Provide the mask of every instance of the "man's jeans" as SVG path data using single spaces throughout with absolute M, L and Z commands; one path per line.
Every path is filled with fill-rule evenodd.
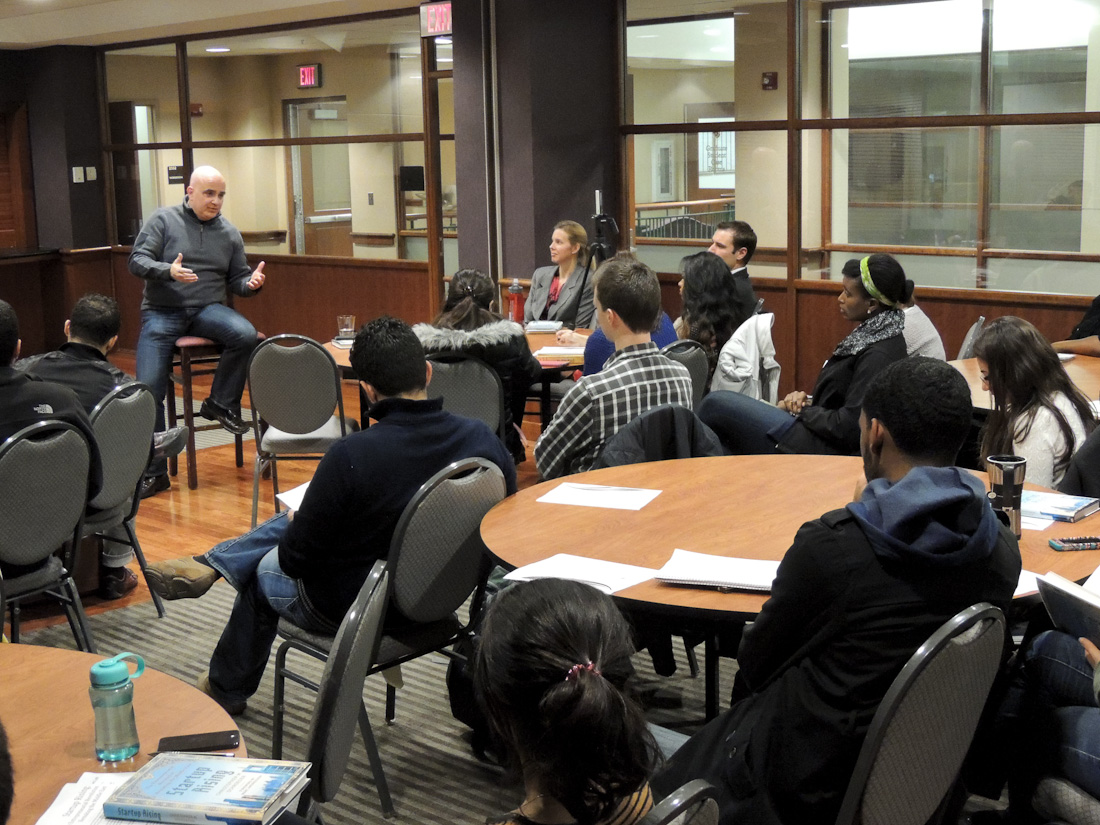
M 233 310 L 221 304 L 212 304 L 207 306 L 174 309 L 166 308 L 148 308 L 142 310 L 142 325 L 137 346 L 136 365 L 137 379 L 149 386 L 157 400 L 156 432 L 165 430 L 164 401 L 168 385 L 172 352 L 175 341 L 184 334 L 208 338 L 222 345 L 223 349 L 213 380 L 210 397 L 218 406 L 238 412 L 246 380 L 248 360 L 257 340 L 256 330 L 248 320 Z M 160 475 L 167 471 L 167 459 L 160 459 L 150 463 L 148 475 Z
M 289 524 L 285 510 L 241 537 L 221 543 L 203 556 L 238 592 L 231 615 L 211 658 L 209 676 L 211 685 L 219 698 L 231 701 L 244 700 L 254 694 L 258 688 L 275 639 L 278 620 L 282 617 L 303 628 L 333 634 L 337 628 L 311 610 L 300 599 L 297 581 L 283 572 L 278 564 L 278 544 Z

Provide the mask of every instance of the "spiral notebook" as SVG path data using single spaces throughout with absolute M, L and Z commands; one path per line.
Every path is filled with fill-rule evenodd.
M 778 561 L 726 557 L 675 549 L 671 558 L 657 573 L 655 578 L 662 583 L 715 588 L 725 591 L 741 590 L 769 592 L 779 565 Z

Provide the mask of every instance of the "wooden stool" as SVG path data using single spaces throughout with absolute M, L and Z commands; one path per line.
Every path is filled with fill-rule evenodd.
M 174 344 L 167 404 L 169 429 L 177 425 L 177 418 L 175 402 L 175 384 L 180 383 L 182 393 L 184 425 L 188 431 L 186 451 L 188 485 L 189 489 L 197 489 L 197 466 L 195 440 L 195 432 L 220 429 L 222 424 L 215 422 L 196 426 L 194 422 L 193 397 L 193 377 L 214 374 L 220 359 L 221 346 L 212 340 L 196 336 L 181 336 Z M 235 434 L 236 467 L 243 467 L 243 450 L 242 435 Z M 178 471 L 178 458 L 174 456 L 169 459 L 169 469 L 172 476 L 176 476 Z M 257 333 L 258 342 L 266 337 L 261 333 Z

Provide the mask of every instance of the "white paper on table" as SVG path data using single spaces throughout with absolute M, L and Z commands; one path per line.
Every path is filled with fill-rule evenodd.
M 103 811 L 103 802 L 122 784 L 131 777 L 133 773 L 106 773 L 84 772 L 77 783 L 69 783 L 64 786 L 50 806 L 37 821 L 37 825 L 117 825 L 118 820 L 105 818 Z
M 610 594 L 653 578 L 657 570 L 567 554 L 557 554 L 546 559 L 520 567 L 507 574 L 505 578 L 512 581 L 527 581 L 543 578 L 558 578 L 586 583 Z
M 627 510 L 640 510 L 658 496 L 662 491 L 637 488 L 585 484 L 570 482 L 563 482 L 537 499 L 538 502 Z
M 1100 567 L 1098 567 L 1088 578 L 1082 585 L 1085 589 L 1093 593 L 1100 595 Z
M 1034 594 L 1038 592 L 1037 574 L 1022 568 L 1017 586 L 1013 594 L 1013 598 Z
M 275 497 L 290 510 L 295 511 L 299 510 L 310 482 L 306 482 L 289 490 L 280 493 Z
M 567 357 L 579 357 L 584 355 L 585 347 L 569 346 L 544 346 L 534 353 L 536 359 L 547 359 Z
M 1021 529 L 1040 531 L 1047 529 L 1054 523 L 1054 519 L 1042 517 L 1021 516 Z

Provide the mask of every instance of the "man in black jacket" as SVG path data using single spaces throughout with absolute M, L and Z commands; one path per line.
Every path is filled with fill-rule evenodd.
M 247 699 L 259 686 L 281 615 L 301 627 L 333 634 L 360 589 L 375 560 L 386 557 L 393 531 L 406 505 L 423 483 L 455 460 L 481 456 L 495 462 L 505 475 L 508 493 L 516 492 L 515 467 L 508 450 L 484 423 L 444 412 L 441 398 L 428 400 L 425 391 L 432 372 L 419 340 L 406 323 L 385 316 L 367 324 L 357 333 L 350 360 L 372 405 L 370 414 L 379 422 L 332 445 L 320 463 L 294 519 L 283 512 L 243 536 L 224 542 L 201 556 L 158 562 L 147 567 L 150 587 L 167 599 L 198 597 L 222 576 L 239 591 L 233 611 L 199 686 L 232 714 L 243 712 Z M 391 610 L 387 624 L 399 618 Z
M 781 564 L 768 601 L 741 641 L 734 706 L 685 742 L 652 783 L 664 795 L 691 778 L 706 778 L 718 787 L 722 823 L 805 823 L 834 821 L 869 724 L 885 692 L 913 652 L 947 619 L 975 602 L 988 601 L 1004 608 L 1010 602 L 1022 567 L 1017 542 L 993 513 L 982 484 L 971 474 L 952 465 L 969 427 L 971 403 L 967 383 L 955 369 L 937 360 L 916 357 L 902 360 L 884 369 L 865 394 L 860 421 L 862 453 L 867 483 L 857 485 L 856 501 L 801 527 Z

